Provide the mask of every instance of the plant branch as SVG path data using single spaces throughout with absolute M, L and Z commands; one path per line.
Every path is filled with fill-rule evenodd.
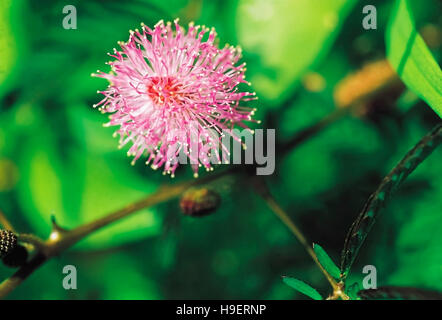
M 43 240 L 33 235 L 19 235 L 19 239 L 24 242 L 34 245 L 37 250 L 36 255 L 9 278 L 3 281 L 0 285 L 0 299 L 5 297 L 16 288 L 30 275 L 49 259 L 72 246 L 82 239 L 101 228 L 120 220 L 142 209 L 150 207 L 160 203 L 177 197 L 190 187 L 207 183 L 231 173 L 237 169 L 235 166 L 233 169 L 222 171 L 216 174 L 209 175 L 203 178 L 196 180 L 192 180 L 174 185 L 169 185 L 161 187 L 155 192 L 147 197 L 109 214 L 101 218 L 71 230 L 66 230 L 62 229 L 55 224 L 48 240 Z

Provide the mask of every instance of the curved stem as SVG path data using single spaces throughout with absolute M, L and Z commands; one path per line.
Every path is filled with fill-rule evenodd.
M 310 243 L 303 234 L 301 230 L 297 226 L 285 211 L 276 201 L 271 194 L 267 186 L 262 178 L 257 178 L 253 180 L 255 189 L 261 196 L 265 201 L 269 207 L 275 214 L 288 228 L 292 233 L 298 240 L 313 260 L 325 277 L 330 284 L 333 290 L 333 293 L 330 299 L 334 299 L 341 298 L 344 300 L 348 300 L 350 298 L 343 292 L 344 284 L 342 283 L 337 283 L 334 279 L 324 268 L 320 263 Z

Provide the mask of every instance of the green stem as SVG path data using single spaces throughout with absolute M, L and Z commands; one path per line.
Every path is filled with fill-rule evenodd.
M 9 278 L 3 281 L 0 285 L 0 299 L 5 297 L 16 288 L 30 275 L 49 259 L 72 246 L 82 239 L 105 226 L 109 225 L 141 210 L 177 197 L 192 186 L 201 185 L 222 177 L 236 170 L 236 168 L 230 170 L 226 170 L 200 179 L 162 187 L 156 192 L 141 200 L 109 214 L 101 218 L 71 230 L 65 230 L 55 227 L 50 235 L 48 240 L 43 240 L 33 235 L 20 235 L 21 241 L 30 243 L 38 247 L 38 251 L 36 255 Z
M 348 300 L 350 298 L 343 292 L 343 283 L 337 283 L 334 279 L 325 269 L 320 263 L 310 243 L 303 234 L 301 230 L 297 226 L 281 206 L 277 202 L 271 194 L 265 182 L 262 178 L 257 178 L 253 180 L 253 185 L 258 194 L 263 198 L 269 207 L 274 213 L 287 227 L 298 240 L 313 260 L 325 277 L 330 284 L 333 290 L 333 293 L 330 299 L 334 299 L 341 298 L 344 300 Z

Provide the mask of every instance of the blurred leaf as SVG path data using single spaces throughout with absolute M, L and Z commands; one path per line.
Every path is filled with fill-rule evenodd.
M 97 101 L 91 101 L 91 96 L 95 95 L 96 89 L 101 88 L 105 85 L 102 80 L 90 77 L 90 73 L 106 67 L 104 63 L 110 59 L 107 55 L 117 44 L 119 40 L 127 40 L 129 36 L 129 29 L 136 29 L 142 21 L 148 25 L 153 25 L 162 18 L 166 19 L 172 15 L 167 14 L 152 1 L 148 0 L 129 0 L 122 3 L 115 1 L 109 1 L 105 4 L 95 1 L 77 1 L 71 4 L 76 6 L 78 15 L 78 30 L 67 30 L 62 27 L 61 22 L 63 17 L 62 8 L 66 5 L 65 1 L 58 0 L 44 1 L 45 5 L 32 1 L 13 1 L 14 10 L 20 13 L 15 15 L 18 20 L 21 33 L 16 32 L 17 28 L 14 24 L 14 40 L 19 43 L 24 42 L 23 48 L 19 47 L 20 64 L 17 69 L 11 82 L 12 89 L 20 89 L 21 97 L 26 100 L 41 101 L 47 99 L 64 104 L 87 100 L 91 105 Z M 177 0 L 175 7 L 171 7 L 167 10 L 179 10 L 184 4 Z M 10 48 L 5 45 L 0 48 Z M 4 39 L 2 34 L 0 42 Z
M 357 293 L 359 297 L 365 300 L 399 299 L 404 300 L 442 300 L 442 293 L 436 291 L 424 290 L 418 288 L 386 286 L 375 289 L 370 289 L 362 290 Z
M 108 116 L 89 106 L 82 104 L 77 105 L 73 105 L 66 110 L 71 127 L 73 128 L 72 135 L 80 145 L 88 151 L 88 152 L 98 156 L 103 156 L 113 153 L 122 158 L 126 159 L 130 162 L 129 158 L 124 153 L 122 150 L 118 149 L 118 138 L 112 136 L 116 129 L 116 127 L 105 127 L 102 125 L 108 121 Z
M 134 169 L 128 163 L 124 164 L 114 164 L 99 157 L 86 157 L 85 167 L 86 173 L 84 179 L 84 186 L 77 197 L 81 204 L 76 225 L 91 221 L 123 207 L 152 193 L 156 190 L 156 183 L 147 180 L 143 180 L 134 173 Z M 79 243 L 79 245 L 85 248 L 94 247 L 110 247 L 151 236 L 161 234 L 161 218 L 155 214 L 157 210 L 156 208 L 148 208 L 94 233 Z M 64 192 L 70 192 L 65 189 Z
M 109 300 L 115 299 L 124 300 L 144 300 L 161 299 L 162 297 L 157 287 L 159 281 L 153 281 L 152 277 L 152 271 L 144 264 L 149 259 L 141 252 L 139 256 L 130 255 L 123 252 L 114 252 L 113 254 L 102 257 L 96 258 L 93 265 L 89 263 L 85 263 L 85 267 L 92 268 L 93 274 L 100 274 L 100 277 L 91 277 L 91 279 L 85 279 L 88 283 L 82 285 L 90 290 L 96 290 L 100 288 L 98 299 Z M 116 272 L 116 267 L 118 268 L 119 272 Z M 84 289 L 78 291 L 84 292 Z
M 413 18 L 407 0 L 397 0 L 387 31 L 386 37 L 387 51 L 388 58 L 391 63 L 404 83 L 420 97 L 427 102 L 440 117 L 442 117 L 442 71 L 429 50 L 424 41 L 415 28 Z
M 325 251 L 321 246 L 317 244 L 313 244 L 313 248 L 315 252 L 320 263 L 329 274 L 336 279 L 340 279 L 340 270 Z
M 413 91 L 409 90 L 405 90 L 405 91 L 399 98 L 396 103 L 397 107 L 404 113 L 408 112 L 413 107 L 421 100 L 419 98 Z
M 80 149 L 75 149 L 62 158 L 54 144 L 53 138 L 46 129 L 42 129 L 38 134 L 23 143 L 26 153 L 21 160 L 20 166 L 22 178 L 19 184 L 19 192 L 20 202 L 29 221 L 37 233 L 46 236 L 50 231 L 50 215 L 54 215 L 62 226 L 70 228 L 89 222 L 122 207 L 147 195 L 156 189 L 156 183 L 144 180 L 135 174 L 133 167 L 126 163 L 106 159 L 102 156 L 95 156 Z M 106 247 L 113 246 L 160 233 L 161 220 L 155 215 L 155 209 L 151 208 L 142 211 L 119 222 L 102 229 L 79 243 L 79 248 Z
M 4 80 L 10 70 L 10 69 L 15 61 L 15 56 L 16 56 L 14 40 L 10 24 L 9 23 L 9 12 L 12 0 L 4 0 L 0 2 L 0 62 L 1 60 L 0 69 L 0 84 Z
M 283 277 L 283 282 L 285 283 L 294 289 L 307 296 L 315 300 L 322 300 L 322 296 L 313 288 L 309 285 L 305 283 L 304 282 L 291 277 Z
M 379 263 L 387 263 L 385 255 L 389 256 L 393 265 L 391 272 L 386 280 L 385 284 L 391 284 L 403 286 L 420 286 L 442 291 L 441 273 L 442 269 L 442 236 L 442 217 L 441 213 L 442 203 L 442 179 L 438 178 L 442 171 L 442 148 L 438 148 L 428 160 L 423 163 L 408 185 L 418 181 L 424 182 L 422 187 L 411 194 L 407 193 L 394 201 L 393 205 L 389 212 L 399 215 L 396 219 L 401 222 L 395 242 L 395 254 L 387 253 L 383 255 L 375 254 Z M 384 248 L 390 248 L 392 242 L 387 240 Z
M 284 99 L 282 95 L 286 89 L 296 83 L 312 64 L 324 58 L 334 41 L 346 16 L 357 1 L 334 0 L 330 1 L 322 1 L 300 0 L 294 1 L 278 0 L 274 1 L 258 0 L 240 0 L 237 12 L 238 39 L 239 43 L 249 54 L 254 53 L 258 55 L 260 61 L 255 64 L 261 67 L 251 75 L 251 81 L 259 96 L 280 101 Z M 265 69 L 269 70 L 266 74 Z
M 379 212 L 396 190 L 414 170 L 424 160 L 437 148 L 442 141 L 442 125 L 439 124 L 428 134 L 421 139 L 414 148 L 409 151 L 405 156 L 384 179 L 376 191 L 370 196 L 358 218 L 354 221 L 346 237 L 341 259 L 341 272 L 345 279 L 361 247 L 372 227 Z
M 289 154 L 283 158 L 278 169 L 281 173 L 280 191 L 282 201 L 298 199 L 304 203 L 308 197 L 314 197 L 336 187 L 336 182 L 344 184 L 348 181 L 357 178 L 357 175 L 363 175 L 366 168 L 375 168 L 379 165 L 371 156 L 371 161 L 360 162 L 352 161 L 347 161 L 345 170 L 342 170 L 343 162 L 338 156 L 348 152 L 354 157 L 366 158 L 373 154 L 379 155 L 382 146 L 379 135 L 373 126 L 361 119 L 354 119 L 346 117 L 319 133 L 313 138 L 298 146 Z M 294 131 L 306 127 L 314 122 L 306 120 L 308 109 L 313 107 L 307 98 L 306 100 L 289 109 L 280 122 L 280 135 L 292 136 Z M 315 118 L 322 118 L 316 114 Z

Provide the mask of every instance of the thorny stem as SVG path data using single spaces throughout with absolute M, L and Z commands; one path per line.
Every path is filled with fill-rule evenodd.
M 29 246 L 31 246 L 32 249 L 40 251 L 44 251 L 46 249 L 46 245 L 45 241 L 44 241 L 38 237 L 32 234 L 19 234 L 18 236 L 18 240 Z
M 310 243 L 303 234 L 293 221 L 281 206 L 277 202 L 271 194 L 265 182 L 262 178 L 256 178 L 253 180 L 253 185 L 258 194 L 263 198 L 269 207 L 282 222 L 283 222 L 302 245 L 314 261 L 330 284 L 333 290 L 332 295 L 327 299 L 334 300 L 340 298 L 344 300 L 349 300 L 349 298 L 344 292 L 344 283 L 342 282 L 337 283 L 334 279 L 324 268 L 320 263 Z
M 66 230 L 61 228 L 53 221 L 53 229 L 47 240 L 43 240 L 33 235 L 23 234 L 19 235 L 19 240 L 27 244 L 31 244 L 37 249 L 37 253 L 31 259 L 9 278 L 3 281 L 0 285 L 0 299 L 5 297 L 17 287 L 31 274 L 49 259 L 75 244 L 80 240 L 97 230 L 101 228 L 128 216 L 142 209 L 150 207 L 178 196 L 192 186 L 201 185 L 222 177 L 238 169 L 234 167 L 233 169 L 227 170 L 207 176 L 198 180 L 192 180 L 174 185 L 160 187 L 156 192 L 141 200 L 109 214 L 101 218 L 71 230 Z

